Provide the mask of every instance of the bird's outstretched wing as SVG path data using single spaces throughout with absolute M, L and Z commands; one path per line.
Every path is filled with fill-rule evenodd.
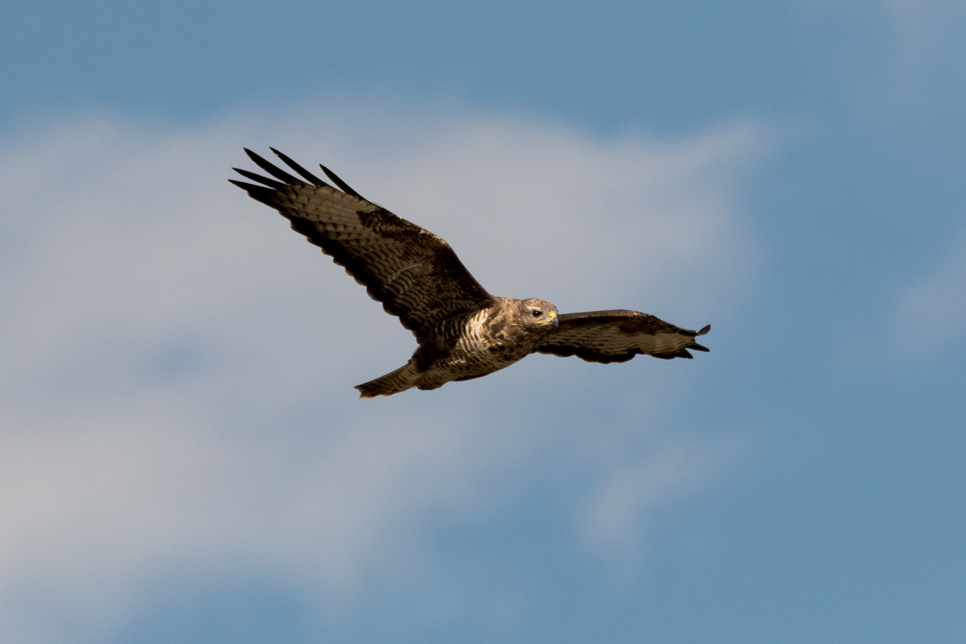
M 534 351 L 564 357 L 575 355 L 587 361 L 605 363 L 628 361 L 639 354 L 665 359 L 680 358 L 693 358 L 688 350 L 709 351 L 695 341 L 696 337 L 706 334 L 710 329 L 710 324 L 699 331 L 686 330 L 665 322 L 651 315 L 629 310 L 610 310 L 559 315 L 559 326 L 545 338 Z
M 493 299 L 468 271 L 445 240 L 365 199 L 325 167 L 320 166 L 327 177 L 336 187 L 330 186 L 278 151 L 271 150 L 301 178 L 294 177 L 246 148 L 247 155 L 273 179 L 234 167 L 236 172 L 260 185 L 233 180 L 228 181 L 247 191 L 249 196 L 275 209 L 290 221 L 293 229 L 303 234 L 366 288 L 372 298 L 382 303 L 388 313 L 398 316 L 404 327 L 412 331 L 421 343 L 438 321 L 456 313 L 483 308 L 493 303 Z

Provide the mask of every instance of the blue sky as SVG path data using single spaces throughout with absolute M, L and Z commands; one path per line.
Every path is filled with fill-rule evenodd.
M 966 3 L 954 0 L 454 4 L 364 0 L 359 2 L 25 3 L 4 7 L 0 30 L 0 515 L 0 640 L 32 643 L 305 642 L 966 642 L 966 434 L 966 217 Z M 227 184 L 231 165 L 248 167 L 241 146 L 263 151 L 271 144 L 304 164 L 324 162 L 366 196 L 445 237 L 487 289 L 502 296 L 547 298 L 564 311 L 633 307 L 693 329 L 711 322 L 710 353 L 668 363 L 644 358 L 609 367 L 540 355 L 481 380 L 365 402 L 351 387 L 402 365 L 414 347 L 411 335 L 277 216 Z

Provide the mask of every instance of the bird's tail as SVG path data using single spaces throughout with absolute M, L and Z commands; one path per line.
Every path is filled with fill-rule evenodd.
M 371 398 L 382 395 L 389 396 L 409 389 L 417 385 L 420 373 L 419 373 L 412 361 L 390 373 L 355 387 L 360 393 L 360 398 Z

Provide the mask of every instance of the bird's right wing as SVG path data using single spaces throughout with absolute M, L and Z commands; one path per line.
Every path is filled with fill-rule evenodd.
M 366 288 L 372 298 L 382 303 L 388 313 L 398 316 L 404 327 L 412 331 L 421 343 L 438 321 L 456 313 L 484 308 L 495 301 L 467 270 L 445 240 L 365 199 L 325 167 L 320 166 L 335 188 L 321 180 L 278 151 L 272 151 L 302 178 L 290 175 L 246 148 L 247 155 L 264 171 L 274 178 L 235 168 L 239 174 L 262 185 L 230 180 L 253 198 L 275 209 L 290 221 L 293 229 L 303 234 Z
M 693 358 L 688 350 L 709 351 L 695 341 L 696 337 L 706 334 L 710 329 L 710 324 L 699 331 L 683 329 L 647 314 L 628 310 L 610 310 L 559 315 L 559 327 L 548 335 L 534 351 L 565 357 L 575 355 L 587 361 L 605 363 L 628 361 L 639 354 L 665 359 L 680 358 Z

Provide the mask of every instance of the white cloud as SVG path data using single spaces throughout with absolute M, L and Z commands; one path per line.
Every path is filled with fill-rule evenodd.
M 565 310 L 622 306 L 690 315 L 679 324 L 703 324 L 708 307 L 725 302 L 746 269 L 753 246 L 731 207 L 738 174 L 761 150 L 763 134 L 751 124 L 731 124 L 684 141 L 651 141 L 634 136 L 600 142 L 561 126 L 519 118 L 462 114 L 455 110 L 401 117 L 330 106 L 272 118 L 245 116 L 193 128 L 153 127 L 104 119 L 81 120 L 23 137 L 0 152 L 0 222 L 6 239 L 0 269 L 0 619 L 18 641 L 55 641 L 79 627 L 94 633 L 128 610 L 154 578 L 174 574 L 214 575 L 248 567 L 347 591 L 388 556 L 407 555 L 398 527 L 436 510 L 471 513 L 510 492 L 480 482 L 531 476 L 537 450 L 552 432 L 570 431 L 572 461 L 585 469 L 605 467 L 578 454 L 587 441 L 625 443 L 628 423 L 602 420 L 596 426 L 526 430 L 511 419 L 546 413 L 533 407 L 539 392 L 596 376 L 564 369 L 533 377 L 547 362 L 522 365 L 489 379 L 373 401 L 358 401 L 351 386 L 402 365 L 414 347 L 411 337 L 352 281 L 270 212 L 227 183 L 228 167 L 247 163 L 239 148 L 277 146 L 305 164 L 322 160 L 367 196 L 447 238 L 484 285 L 500 295 L 546 297 Z M 639 453 L 662 467 L 629 466 L 599 492 L 592 518 L 594 539 L 619 541 L 631 533 L 622 511 L 639 527 L 655 502 L 700 484 L 704 465 L 660 460 L 671 452 Z M 661 399 L 637 402 L 658 417 Z M 492 400 L 528 401 L 520 410 Z

